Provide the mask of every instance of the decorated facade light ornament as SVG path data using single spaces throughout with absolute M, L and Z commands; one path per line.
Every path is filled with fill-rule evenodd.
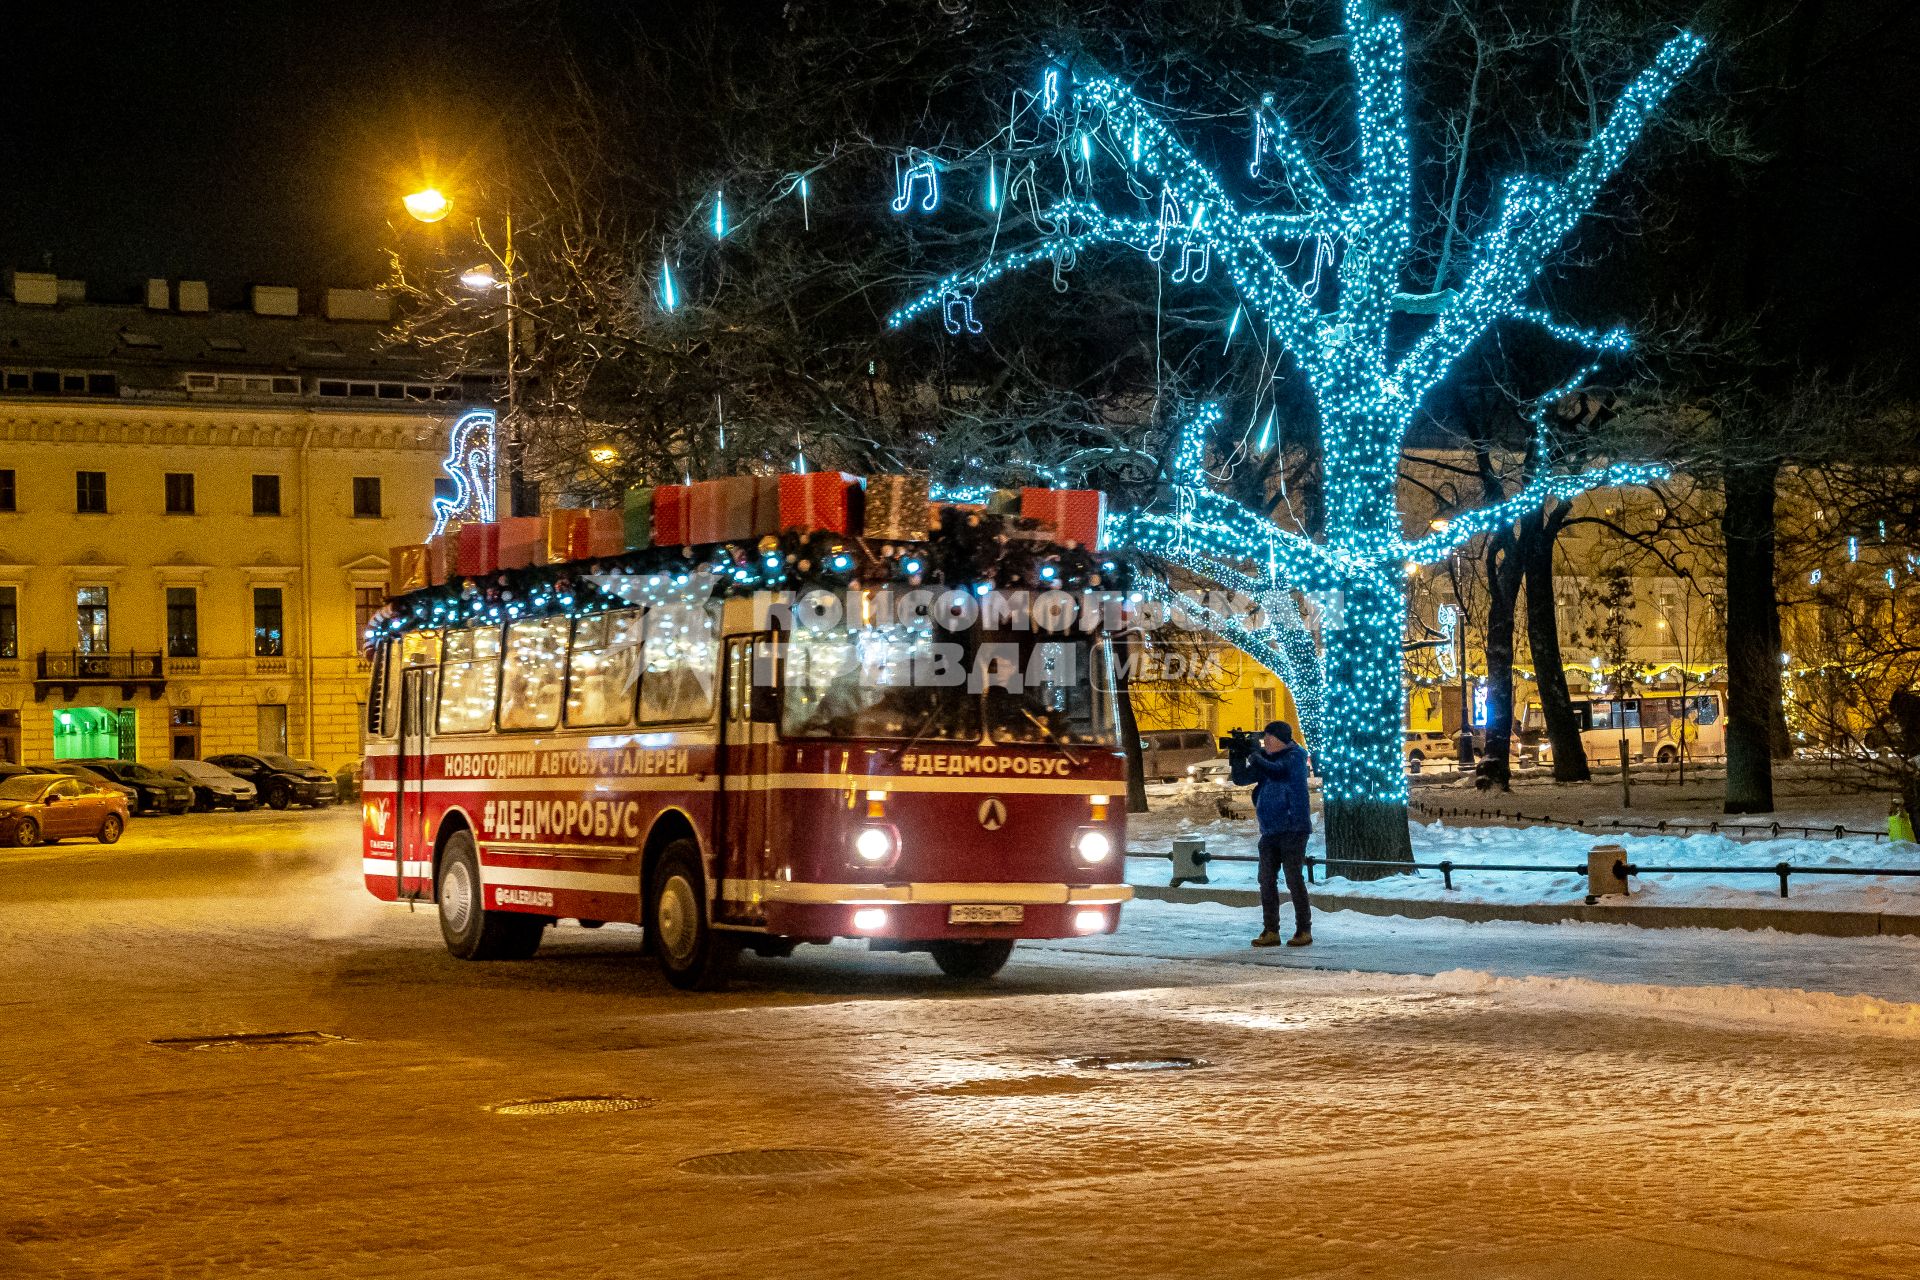
M 440 466 L 452 480 L 454 492 L 451 498 L 436 497 L 430 502 L 434 515 L 432 536 L 439 536 L 451 521 L 492 522 L 495 517 L 495 497 L 497 465 L 496 416 L 492 410 L 479 409 L 467 412 L 456 420 L 450 433 L 448 451 Z
M 1260 163 L 1273 169 L 1272 208 L 1248 208 L 1153 110 L 1117 79 L 1101 76 L 1076 83 L 1062 126 L 1094 133 L 1120 157 L 1128 192 L 1161 190 L 1157 218 L 1109 210 L 1089 191 L 1064 193 L 1042 208 L 1038 241 L 996 248 L 985 260 L 937 280 L 889 316 L 895 328 L 1016 272 L 1095 245 L 1129 247 L 1157 263 L 1178 240 L 1185 278 L 1208 279 L 1198 266 L 1216 260 L 1251 321 L 1291 360 L 1316 410 L 1323 474 L 1321 533 L 1311 539 L 1218 492 L 1205 469 L 1220 418 L 1217 405 L 1194 406 L 1181 426 L 1165 499 L 1144 510 L 1113 513 L 1114 541 L 1259 602 L 1257 616 L 1207 612 L 1201 620 L 1281 677 L 1293 693 L 1322 771 L 1330 848 L 1405 847 L 1406 777 L 1400 751 L 1407 564 L 1432 563 L 1547 498 L 1658 478 L 1660 468 L 1618 463 L 1578 475 L 1539 475 L 1512 498 L 1414 540 L 1405 537 L 1395 496 L 1400 449 L 1428 398 L 1475 343 L 1501 324 L 1542 324 L 1590 360 L 1557 394 L 1572 394 L 1600 357 L 1625 349 L 1625 334 L 1552 321 L 1530 298 L 1539 278 L 1705 45 L 1692 33 L 1677 33 L 1629 84 L 1563 174 L 1514 176 L 1501 186 L 1450 291 L 1412 296 L 1403 287 L 1415 271 L 1415 181 L 1407 119 L 1406 54 L 1399 21 L 1377 0 L 1343 0 L 1344 50 L 1354 85 L 1353 161 L 1335 185 L 1282 117 L 1266 110 Z M 1302 284 L 1274 243 L 1310 244 L 1313 260 Z M 1370 824 L 1382 806 L 1395 806 L 1401 831 Z M 1548 396 L 1535 412 L 1535 432 L 1546 432 Z M 1305 625 L 1299 602 L 1310 605 L 1320 634 Z

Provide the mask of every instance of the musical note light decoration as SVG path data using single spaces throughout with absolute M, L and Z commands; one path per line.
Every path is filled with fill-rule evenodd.
M 1223 414 L 1216 404 L 1191 409 L 1176 440 L 1168 505 L 1117 514 L 1111 524 L 1119 542 L 1259 603 L 1255 616 L 1195 615 L 1288 683 L 1323 775 L 1329 849 L 1355 857 L 1409 857 L 1400 735 L 1404 706 L 1402 647 L 1408 574 L 1553 497 L 1567 498 L 1603 486 L 1648 482 L 1663 473 L 1657 467 L 1617 464 L 1578 474 L 1541 473 L 1505 501 L 1463 515 L 1424 537 L 1406 538 L 1396 496 L 1401 446 L 1427 398 L 1474 344 L 1500 323 L 1532 324 L 1585 355 L 1580 370 L 1540 400 L 1532 418 L 1545 454 L 1551 405 L 1582 387 L 1602 358 L 1628 349 L 1627 334 L 1559 322 L 1526 301 L 1529 291 L 1705 47 L 1698 35 L 1679 31 L 1623 90 L 1605 120 L 1559 178 L 1522 173 L 1507 177 L 1456 276 L 1421 294 L 1406 287 L 1418 262 L 1402 24 L 1375 0 L 1343 0 L 1344 49 L 1355 87 L 1353 172 L 1333 186 L 1284 119 L 1262 102 L 1257 156 L 1285 176 L 1252 202 L 1237 199 L 1160 117 L 1117 79 L 1095 75 L 1058 95 L 1062 138 L 1091 133 L 1111 156 L 1129 158 L 1109 188 L 1121 202 L 1142 188 L 1160 191 L 1158 218 L 1108 207 L 1089 190 L 1068 190 L 1039 212 L 1037 242 L 996 251 L 981 264 L 946 275 L 891 314 L 895 328 L 940 307 L 952 330 L 952 303 L 1011 273 L 1098 245 L 1131 246 L 1157 265 L 1178 244 L 1178 278 L 1198 284 L 1216 257 L 1250 324 L 1260 326 L 1289 359 L 1317 410 L 1324 479 L 1323 533 L 1316 539 L 1287 529 L 1214 489 L 1205 462 Z M 1309 247 L 1289 271 L 1272 249 L 1277 241 Z

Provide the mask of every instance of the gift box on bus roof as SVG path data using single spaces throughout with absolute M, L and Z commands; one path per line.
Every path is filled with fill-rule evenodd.
M 499 567 L 500 527 L 495 523 L 466 523 L 459 527 L 454 559 L 453 572 L 466 577 L 475 577 L 495 572 Z
M 654 488 L 650 486 L 635 486 L 627 489 L 623 496 L 622 513 L 624 525 L 624 550 L 647 549 L 653 545 Z
M 927 537 L 931 518 L 928 482 L 924 476 L 888 475 L 867 477 L 864 522 L 867 537 L 907 540 L 923 540 Z
M 676 546 L 687 545 L 689 541 L 689 503 L 690 485 L 664 485 L 655 487 L 651 492 L 652 526 L 651 543 L 656 546 Z
M 1105 493 L 1097 490 L 1058 490 L 1027 488 L 1022 490 L 1020 513 L 1023 517 L 1037 520 L 1052 529 L 1060 542 L 1076 544 L 1087 550 L 1101 550 L 1104 533 Z
M 502 569 L 526 568 L 540 562 L 546 547 L 546 523 L 538 516 L 506 517 L 497 522 L 499 531 L 498 567 Z
M 620 556 L 626 549 L 626 527 L 624 511 L 608 508 L 591 510 L 587 514 L 587 555 L 594 557 Z
M 436 586 L 445 584 L 451 575 L 458 572 L 458 527 L 452 527 L 430 537 L 427 542 L 427 575 L 430 584 Z
M 388 595 L 392 597 L 423 589 L 429 585 L 429 548 L 424 544 L 410 544 L 393 547 L 390 552 L 388 583 Z
M 732 476 L 694 483 L 689 489 L 688 542 L 695 544 L 750 540 L 763 534 L 776 532 L 779 526 L 779 481 L 777 477 Z
M 859 533 L 864 494 L 859 476 L 834 471 L 801 473 L 778 476 L 778 507 L 776 532 L 792 529 L 805 532 L 822 531 L 851 535 Z
M 546 513 L 543 558 L 545 564 L 555 564 L 586 558 L 590 555 L 588 510 L 584 509 L 555 509 Z

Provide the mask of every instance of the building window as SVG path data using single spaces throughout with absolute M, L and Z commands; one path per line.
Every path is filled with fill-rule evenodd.
M 16 472 L 12 469 L 0 469 L 0 512 L 15 512 L 17 507 Z
M 78 588 L 77 595 L 78 648 L 81 653 L 104 654 L 109 650 L 109 611 L 108 588 L 99 586 Z
M 282 590 L 277 587 L 256 587 L 253 592 L 254 604 L 254 652 L 256 657 L 283 657 L 285 650 L 284 642 Z
M 198 656 L 197 615 L 197 591 L 190 587 L 169 587 L 166 592 L 167 622 L 167 656 L 171 658 L 189 658 Z
M 281 477 L 277 475 L 257 475 L 252 476 L 252 510 L 255 515 L 277 516 L 281 514 Z
M 368 645 L 368 633 L 373 619 L 385 605 L 385 592 L 383 588 L 355 588 L 355 627 L 354 646 L 356 651 L 364 650 Z
M 193 514 L 195 510 L 195 476 L 191 473 L 167 473 L 164 478 L 165 488 L 165 511 L 169 514 Z
M 18 658 L 18 620 L 17 589 L 12 586 L 0 586 L 0 659 Z
M 352 481 L 353 516 L 365 518 L 379 518 L 382 514 L 381 478 L 377 477 L 354 477 Z
M 106 473 L 101 471 L 76 471 L 76 511 L 80 513 L 107 513 Z

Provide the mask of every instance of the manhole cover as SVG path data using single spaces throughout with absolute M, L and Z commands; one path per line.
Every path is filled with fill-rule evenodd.
M 496 1114 L 520 1116 L 537 1115 L 581 1115 L 631 1111 L 645 1109 L 654 1105 L 654 1099 L 644 1097 L 585 1096 L 524 1100 L 491 1105 L 487 1109 Z
M 809 1148 L 788 1148 L 784 1149 L 757 1149 L 717 1153 L 693 1157 L 678 1162 L 676 1167 L 685 1172 L 709 1176 L 738 1177 L 803 1175 L 831 1172 L 856 1164 L 860 1157 L 853 1152 L 831 1149 Z
M 1059 1065 L 1079 1069 L 1136 1072 L 1169 1071 L 1203 1068 L 1211 1065 L 1206 1060 L 1183 1056 L 1147 1057 L 1129 1057 L 1114 1055 L 1092 1055 L 1059 1059 Z
M 163 1048 L 192 1051 L 314 1047 L 330 1043 L 345 1042 L 346 1037 L 310 1030 L 249 1033 L 232 1033 L 186 1037 L 167 1037 L 151 1039 L 149 1044 Z

